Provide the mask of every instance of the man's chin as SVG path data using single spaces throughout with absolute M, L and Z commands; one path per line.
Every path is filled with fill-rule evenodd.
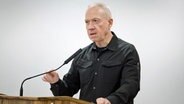
M 90 40 L 94 42 L 97 41 L 97 38 L 93 36 L 88 37 L 90 38 Z
M 97 42 L 96 41 L 95 39 L 91 39 L 91 38 L 89 39 L 93 42 Z

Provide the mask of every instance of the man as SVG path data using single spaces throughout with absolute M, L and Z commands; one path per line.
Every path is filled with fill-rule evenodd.
M 56 72 L 52 72 L 48 74 L 44 75 L 43 80 L 51 84 L 51 89 L 52 93 L 56 96 L 72 96 L 77 93 L 80 88 L 80 99 L 86 100 L 92 102 L 99 104 L 133 104 L 133 99 L 137 94 L 140 88 L 140 65 L 138 53 L 133 45 L 122 40 L 117 37 L 114 32 L 111 31 L 111 29 L 113 22 L 110 11 L 105 5 L 99 3 L 90 5 L 89 6 L 86 12 L 85 19 L 86 27 L 89 38 L 93 41 L 93 43 L 84 48 L 82 52 L 73 60 L 71 67 L 69 71 L 63 78 L 63 80 L 61 80 Z

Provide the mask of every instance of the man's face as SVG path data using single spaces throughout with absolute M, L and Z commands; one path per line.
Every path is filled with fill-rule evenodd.
M 97 7 L 92 7 L 94 8 L 90 8 L 87 10 L 85 19 L 87 32 L 90 39 L 94 42 L 100 42 L 105 41 L 107 33 L 110 31 L 110 28 L 112 24 L 112 20 L 108 18 L 106 14 L 105 14 L 103 10 Z

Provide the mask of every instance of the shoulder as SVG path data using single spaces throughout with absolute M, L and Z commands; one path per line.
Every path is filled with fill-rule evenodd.
M 135 50 L 135 46 L 133 44 L 119 38 L 118 39 L 117 44 L 118 42 L 118 48 L 125 50 Z

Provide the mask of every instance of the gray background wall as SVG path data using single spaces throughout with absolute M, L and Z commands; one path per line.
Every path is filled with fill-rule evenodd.
M 141 90 L 135 100 L 135 104 L 183 104 L 184 102 L 183 98 L 184 90 L 184 69 L 183 71 L 184 63 L 184 49 L 182 40 L 184 39 L 183 33 L 184 21 L 184 1 L 180 0 L 103 0 L 44 0 L 0 0 L 0 77 L 0 92 L 9 95 L 18 96 L 21 82 L 27 77 L 46 71 L 53 68 L 57 68 L 67 58 L 78 49 L 85 46 L 91 42 L 88 38 L 85 28 L 84 18 L 84 14 L 88 4 L 97 1 L 101 1 L 107 4 L 111 9 L 114 20 L 114 24 L 112 30 L 121 38 L 135 45 L 139 53 L 142 65 L 141 78 Z M 53 96 L 49 90 L 50 86 L 42 81 L 40 77 L 27 81 L 24 85 L 24 96 Z M 61 77 L 68 71 L 71 63 L 62 68 L 58 71 Z M 78 94 L 74 96 L 78 98 Z

